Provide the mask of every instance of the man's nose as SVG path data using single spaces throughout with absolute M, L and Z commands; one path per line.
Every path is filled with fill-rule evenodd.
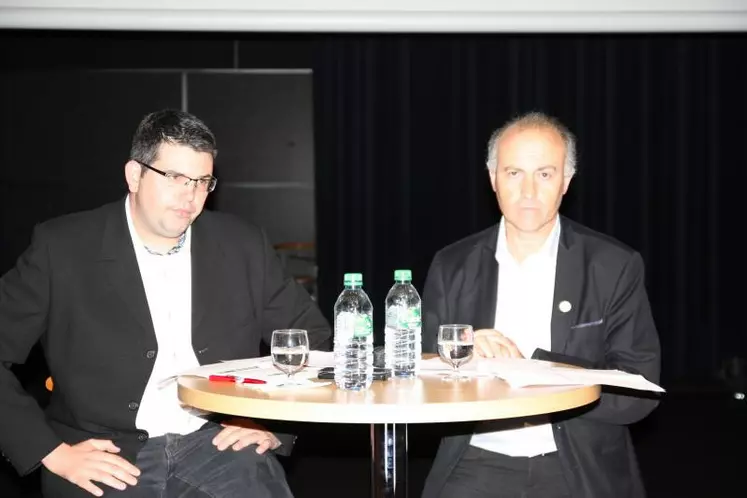
M 181 197 L 186 200 L 191 201 L 195 198 L 197 187 L 197 183 L 193 180 L 188 182 L 183 188 L 181 193 Z
M 534 178 L 530 176 L 523 178 L 521 186 L 521 194 L 523 198 L 533 198 L 536 192 L 536 188 Z

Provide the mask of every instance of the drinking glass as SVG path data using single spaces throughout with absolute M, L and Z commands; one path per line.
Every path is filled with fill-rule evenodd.
M 298 383 L 292 379 L 294 374 L 302 369 L 306 364 L 309 353 L 309 344 L 307 331 L 302 329 L 282 329 L 273 331 L 271 341 L 271 355 L 274 366 L 285 373 L 287 377 L 286 385 L 293 385 Z
M 452 366 L 453 370 L 451 374 L 447 376 L 445 380 L 458 380 L 468 378 L 459 372 L 459 367 L 470 360 L 473 356 L 474 342 L 474 333 L 472 325 L 458 324 L 447 324 L 439 326 L 438 337 L 438 351 L 441 358 L 446 362 Z

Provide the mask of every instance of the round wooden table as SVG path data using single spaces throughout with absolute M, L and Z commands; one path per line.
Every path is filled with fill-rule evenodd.
M 575 408 L 596 401 L 600 394 L 600 386 L 529 387 L 514 390 L 498 378 L 478 377 L 460 381 L 446 381 L 436 374 L 424 374 L 417 378 L 375 381 L 369 390 L 357 392 L 340 390 L 332 383 L 323 387 L 265 392 L 229 383 L 219 383 L 196 377 L 180 377 L 178 381 L 179 398 L 184 403 L 202 410 L 232 415 L 277 420 L 322 423 L 358 423 L 371 425 L 372 462 L 372 497 L 405 497 L 407 493 L 407 424 L 474 421 L 512 418 L 543 414 Z

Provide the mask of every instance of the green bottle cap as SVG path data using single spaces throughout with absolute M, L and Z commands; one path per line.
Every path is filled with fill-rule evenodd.
M 353 285 L 358 286 L 362 286 L 363 277 L 361 273 L 344 273 L 344 285 L 349 286 Z
M 400 270 L 395 270 L 394 275 L 395 282 L 396 281 L 402 281 L 411 282 L 412 278 L 412 275 L 411 270 L 407 269 L 398 269 Z

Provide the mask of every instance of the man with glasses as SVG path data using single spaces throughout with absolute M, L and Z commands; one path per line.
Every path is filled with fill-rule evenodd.
M 0 447 L 22 475 L 43 464 L 42 485 L 45 497 L 103 496 L 172 497 L 292 497 L 282 468 L 273 452 L 289 452 L 294 437 L 275 433 L 247 419 L 208 420 L 208 415 L 180 405 L 173 375 L 201 364 L 258 356 L 261 340 L 268 342 L 274 328 L 306 328 L 312 348 L 326 347 L 331 328 L 305 290 L 285 275 L 263 231 L 225 214 L 202 210 L 208 194 L 214 190 L 213 162 L 217 152 L 214 135 L 201 120 L 185 112 L 166 110 L 147 115 L 135 132 L 129 159 L 123 168 L 129 191 L 125 199 L 87 212 L 68 215 L 37 226 L 31 246 L 0 282 Z M 9 366 L 24 361 L 32 346 L 40 339 L 54 380 L 54 391 L 46 413 L 23 391 Z

